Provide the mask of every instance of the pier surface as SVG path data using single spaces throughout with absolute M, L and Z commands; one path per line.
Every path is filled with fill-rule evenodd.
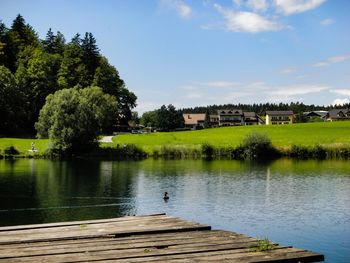
M 324 260 L 324 256 L 310 251 L 285 246 L 277 245 L 271 250 L 258 252 L 255 248 L 257 244 L 257 239 L 233 232 L 218 230 L 211 230 L 210 226 L 200 224 L 161 214 L 144 216 L 131 216 L 119 218 L 30 225 L 0 227 L 0 262 L 109 262 L 240 262 L 318 262 Z

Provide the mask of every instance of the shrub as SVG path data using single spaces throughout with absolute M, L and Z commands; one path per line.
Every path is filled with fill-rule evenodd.
M 205 143 L 201 145 L 201 150 L 202 156 L 206 157 L 207 158 L 213 158 L 215 150 L 213 146 L 207 143 Z
M 74 88 L 60 90 L 50 95 L 46 98 L 46 102 L 40 112 L 38 121 L 35 125 L 39 137 L 49 137 L 51 144 L 50 151 L 54 154 L 70 155 L 76 153 L 80 153 L 95 148 L 98 144 L 97 139 L 103 128 L 108 127 L 116 116 L 117 104 L 115 97 L 103 93 L 102 89 L 95 87 L 90 87 L 82 89 Z
M 296 158 L 303 159 L 307 159 L 311 157 L 311 155 L 308 148 L 304 146 L 292 145 L 290 152 L 290 156 Z
M 273 147 L 272 143 L 270 139 L 266 134 L 258 133 L 253 132 L 246 135 L 240 147 L 238 147 L 237 151 L 241 153 L 241 157 L 244 159 L 269 159 L 277 157 L 279 155 L 277 149 Z
M 18 155 L 19 153 L 19 151 L 13 146 L 8 146 L 10 147 L 6 147 L 4 150 L 4 154 L 7 155 Z
M 266 236 L 265 238 L 257 241 L 256 245 L 252 246 L 252 250 L 258 252 L 271 250 L 275 249 L 276 245 L 270 241 Z

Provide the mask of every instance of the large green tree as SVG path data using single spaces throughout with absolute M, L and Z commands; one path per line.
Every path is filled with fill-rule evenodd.
M 10 70 L 15 76 L 15 85 L 20 95 L 15 98 L 21 97 L 20 103 L 26 114 L 17 121 L 18 125 L 14 126 L 19 131 L 30 133 L 34 132 L 34 123 L 37 121 L 39 112 L 45 102 L 46 96 L 60 89 L 72 88 L 75 87 L 82 88 L 90 86 L 99 86 L 106 93 L 114 96 L 118 104 L 118 108 L 114 115 L 114 125 L 111 124 L 106 131 L 112 131 L 113 127 L 118 124 L 127 125 L 132 116 L 132 110 L 136 105 L 136 98 L 135 94 L 128 90 L 124 82 L 120 77 L 116 68 L 110 64 L 107 59 L 100 54 L 96 41 L 92 33 L 86 33 L 82 39 L 78 33 L 74 36 L 70 43 L 65 44 L 65 38 L 59 31 L 55 34 L 50 28 L 44 40 L 40 40 L 31 26 L 27 24 L 22 16 L 18 15 L 12 24 L 10 28 L 6 28 L 5 24 L 0 21 L 0 64 Z M 2 109 L 6 106 L 4 100 L 2 100 Z M 0 130 L 0 133 L 4 133 L 4 130 Z
M 97 139 L 102 129 L 110 124 L 117 109 L 117 102 L 114 96 L 103 93 L 102 89 L 98 87 L 83 88 L 85 89 L 74 88 L 61 90 L 47 97 L 46 102 L 39 115 L 39 120 L 35 125 L 39 137 L 48 137 L 51 142 L 51 149 L 54 153 L 65 154 L 73 154 L 88 150 L 97 145 Z
M 41 48 L 29 47 L 23 51 L 20 56 L 18 68 L 16 72 L 16 77 L 18 81 L 18 86 L 22 93 L 26 102 L 26 110 L 27 114 L 26 125 L 26 131 L 34 131 L 34 124 L 37 120 L 39 112 L 43 105 L 44 105 L 46 96 L 53 93 L 58 89 L 57 80 L 57 75 L 61 62 L 61 56 L 57 54 L 51 54 L 47 53 Z
M 157 125 L 159 129 L 166 131 L 174 130 L 177 128 L 182 128 L 184 125 L 184 120 L 182 115 L 181 112 L 177 111 L 175 107 L 171 104 L 170 104 L 166 107 L 164 104 L 157 112 L 157 120 L 158 124 Z
M 23 100 L 23 96 L 21 92 L 18 88 L 15 77 L 10 71 L 10 70 L 3 66 L 0 66 L 0 111 L 1 115 L 0 128 L 0 134 L 4 134 L 20 132 L 21 128 L 24 114 Z

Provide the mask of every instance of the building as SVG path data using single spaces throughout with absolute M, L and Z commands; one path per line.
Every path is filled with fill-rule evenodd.
M 328 113 L 328 111 L 324 111 L 320 110 L 321 111 L 313 111 L 307 112 L 303 112 L 303 115 L 307 118 L 311 120 L 314 119 L 321 119 L 325 120 Z
M 332 109 L 334 110 L 330 110 L 326 116 L 326 120 L 329 121 L 335 121 L 350 120 L 350 109 Z
M 213 127 L 218 127 L 219 125 L 219 116 L 217 115 L 212 115 L 208 116 L 210 117 L 210 126 Z
M 259 114 L 258 116 L 255 112 L 243 112 L 244 122 L 245 125 L 259 125 L 264 124 L 264 121 L 260 118 Z
M 285 124 L 289 124 L 293 123 L 294 115 L 293 111 L 266 111 L 266 125 L 272 125 Z
M 205 114 L 199 113 L 201 114 L 196 114 L 184 113 L 183 116 L 185 124 L 185 127 L 188 128 L 195 129 L 199 129 L 204 128 L 205 116 Z
M 219 127 L 220 126 L 237 126 L 244 125 L 244 117 L 243 112 L 244 111 L 235 109 L 233 110 L 218 110 Z

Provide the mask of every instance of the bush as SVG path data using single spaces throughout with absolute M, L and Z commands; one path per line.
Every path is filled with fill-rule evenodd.
M 99 87 L 90 87 L 82 89 L 75 88 L 60 90 L 50 95 L 46 98 L 46 102 L 40 112 L 38 121 L 35 125 L 39 137 L 49 137 L 51 145 L 50 149 L 52 154 L 65 155 L 69 155 L 86 151 L 93 149 L 98 145 L 97 139 L 103 128 L 108 127 L 116 116 L 117 104 L 115 97 L 104 93 Z
M 240 152 L 242 158 L 245 159 L 251 159 L 249 160 L 258 159 L 269 159 L 276 158 L 279 154 L 278 149 L 274 148 L 270 139 L 266 134 L 258 133 L 254 133 L 254 132 L 246 135 L 246 136 L 243 140 L 242 145 L 235 150 L 239 153 Z
M 206 157 L 207 158 L 213 158 L 215 150 L 213 146 L 207 143 L 205 143 L 201 145 L 201 150 L 202 156 Z
M 4 154 L 7 155 L 18 155 L 19 153 L 19 151 L 13 146 L 8 146 L 10 147 L 6 147 L 4 150 Z
M 311 157 L 311 155 L 308 148 L 304 146 L 292 145 L 289 155 L 294 158 L 305 159 L 307 159 Z

